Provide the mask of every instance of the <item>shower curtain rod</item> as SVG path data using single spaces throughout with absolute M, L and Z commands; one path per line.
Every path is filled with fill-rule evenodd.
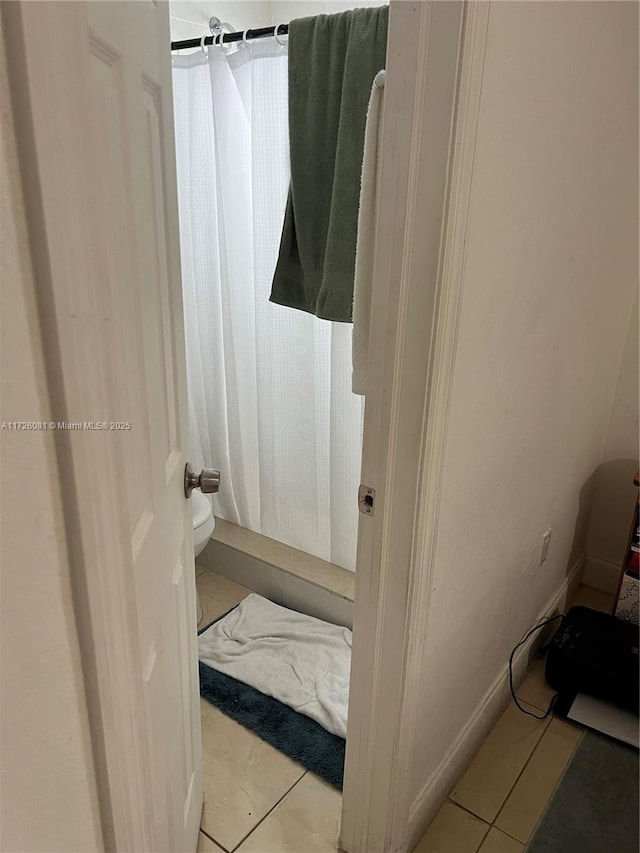
M 249 40 L 261 38 L 272 37 L 276 35 L 287 35 L 289 30 L 288 24 L 281 24 L 274 26 L 252 29 L 224 34 L 221 39 L 221 44 L 226 44 L 243 41 L 245 37 Z M 188 49 L 211 45 L 215 43 L 220 44 L 218 35 L 208 35 L 204 39 L 198 38 L 193 38 L 180 41 L 171 41 L 171 51 L 184 49 Z

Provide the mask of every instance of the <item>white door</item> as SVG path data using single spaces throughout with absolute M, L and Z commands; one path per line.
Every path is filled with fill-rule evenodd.
M 58 426 L 57 445 L 65 495 L 85 681 L 93 726 L 93 748 L 99 772 L 102 819 L 108 848 L 135 851 L 193 851 L 196 847 L 202 796 L 191 506 L 182 493 L 188 431 L 174 149 L 168 15 L 166 3 L 142 0 L 135 2 L 7 3 L 4 12 L 21 157 L 52 403 L 51 420 L 81 425 L 68 430 Z M 91 423 L 109 423 L 110 429 L 88 428 Z

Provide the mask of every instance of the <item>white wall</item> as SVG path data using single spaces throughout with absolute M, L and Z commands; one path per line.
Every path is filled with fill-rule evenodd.
M 587 556 L 584 579 L 585 583 L 610 592 L 616 591 L 626 547 L 638 489 L 632 483 L 639 466 L 639 347 L 638 299 L 637 295 L 628 330 L 602 461 L 595 478 L 595 490 L 586 543 Z
M 638 40 L 638 6 L 613 2 L 495 3 L 491 6 L 466 249 L 460 322 L 449 421 L 414 755 L 413 782 L 416 795 L 446 757 L 505 669 L 510 651 L 563 583 L 583 551 L 595 475 L 601 461 L 638 279 Z M 538 568 L 541 534 L 550 526 L 553 531 L 547 562 Z
M 388 4 L 388 0 L 271 0 L 271 11 L 272 23 L 288 23 L 291 19 L 325 14 L 333 14 L 360 7 L 373 7 Z
M 219 17 L 221 21 L 230 23 L 239 30 L 269 26 L 271 22 L 271 3 L 267 0 L 223 0 L 219 2 L 215 0 L 169 0 L 171 35 L 172 40 L 177 40 L 210 35 L 209 20 L 212 16 Z
M 46 431 L 1 431 L 1 652 L 0 849 L 6 853 L 51 851 L 87 853 L 102 849 L 87 716 L 72 602 L 62 512 L 52 434 Z M 2 221 L 0 226 L 2 303 L 1 421 L 47 421 L 50 416 L 17 160 L 3 41 L 0 72 L 1 170 L 0 174 Z
M 294 18 L 322 14 L 331 14 L 362 6 L 372 6 L 383 5 L 389 0 L 223 0 L 219 3 L 215 0 L 170 0 L 171 30 L 172 40 L 191 38 L 210 34 L 208 24 L 212 15 L 229 22 L 238 30 L 268 26 L 281 23 L 287 23 Z

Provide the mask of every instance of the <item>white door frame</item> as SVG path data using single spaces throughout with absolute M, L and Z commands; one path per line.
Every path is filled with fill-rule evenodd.
M 358 545 L 351 686 L 342 825 L 340 847 L 350 853 L 394 853 L 412 850 L 443 794 L 438 773 L 416 795 L 412 758 L 428 615 L 450 391 L 455 358 L 466 226 L 489 9 L 490 3 L 392 2 L 383 124 L 382 170 L 363 457 L 362 482 L 376 490 L 375 517 L 361 517 Z

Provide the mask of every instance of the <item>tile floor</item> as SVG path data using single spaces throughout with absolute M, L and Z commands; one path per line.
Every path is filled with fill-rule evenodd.
M 510 703 L 416 847 L 414 853 L 522 853 L 558 782 L 582 734 L 582 729 L 555 718 L 537 720 L 520 713 L 514 705 Z M 536 661 L 517 692 L 520 702 L 535 713 L 546 710 L 554 691 L 544 682 L 544 663 Z M 610 612 L 613 596 L 582 586 L 572 603 Z
M 203 755 L 204 804 L 198 853 L 334 853 L 337 848 L 342 796 L 324 781 L 260 739 L 205 701 L 201 700 Z M 241 601 L 251 591 L 215 573 L 198 568 L 196 581 L 203 611 L 202 626 L 221 615 Z
M 201 699 L 203 744 L 204 804 L 198 853 L 336 853 L 342 796 L 327 784 Z M 415 849 L 415 853 L 521 853 L 580 737 L 581 730 L 555 718 L 539 721 L 518 712 L 514 705 L 509 705 Z M 206 624 L 241 601 L 250 590 L 198 566 L 197 584 Z M 543 679 L 543 664 L 536 662 L 518 691 L 519 698 L 534 710 L 546 710 L 552 693 Z M 610 608 L 611 597 L 582 586 L 574 602 L 605 610 Z

